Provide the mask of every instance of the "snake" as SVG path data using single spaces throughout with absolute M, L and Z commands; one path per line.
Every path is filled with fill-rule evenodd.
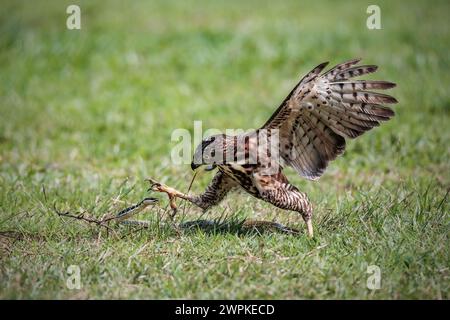
M 180 229 L 184 229 L 186 230 L 195 228 L 222 231 L 227 231 L 235 229 L 237 224 L 240 227 L 241 231 L 253 231 L 262 232 L 271 230 L 287 234 L 299 234 L 300 232 L 296 229 L 288 227 L 276 222 L 260 220 L 254 220 L 248 219 L 236 223 L 236 221 L 229 222 L 216 220 L 199 219 L 198 220 L 182 222 L 177 225 Z M 157 204 L 159 200 L 156 198 L 148 197 L 135 204 L 122 210 L 116 214 L 115 219 L 118 222 L 125 225 L 130 225 L 139 226 L 147 228 L 151 225 L 148 221 L 136 220 L 130 220 L 131 217 L 141 212 L 148 207 Z

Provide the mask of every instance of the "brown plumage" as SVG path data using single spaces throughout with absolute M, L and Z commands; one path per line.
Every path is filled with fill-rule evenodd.
M 397 103 L 396 99 L 388 95 L 370 91 L 394 88 L 395 84 L 387 81 L 351 80 L 355 77 L 375 72 L 378 67 L 373 65 L 356 65 L 361 59 L 355 59 L 340 64 L 321 74 L 328 63 L 322 63 L 301 79 L 270 118 L 260 129 L 237 136 L 218 135 L 206 138 L 197 148 L 191 165 L 193 169 L 201 165 L 217 166 L 219 170 L 204 193 L 197 196 L 187 195 L 158 183 L 154 185 L 154 190 L 168 193 L 171 198 L 178 197 L 188 200 L 205 210 L 219 203 L 231 189 L 240 187 L 255 197 L 271 203 L 279 208 L 299 212 L 307 224 L 309 236 L 313 235 L 312 222 L 312 207 L 306 195 L 290 184 L 282 171 L 285 166 L 293 167 L 301 176 L 311 180 L 316 180 L 323 174 L 329 162 L 345 151 L 346 138 L 353 139 L 394 116 L 394 111 L 383 105 Z

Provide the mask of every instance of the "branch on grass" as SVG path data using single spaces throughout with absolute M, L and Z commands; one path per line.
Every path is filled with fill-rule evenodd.
M 114 219 L 116 218 L 114 216 L 110 216 L 100 220 L 89 216 L 86 216 L 84 212 L 82 213 L 71 214 L 70 212 L 63 212 L 59 211 L 56 207 L 56 204 L 53 205 L 54 211 L 58 216 L 59 216 L 71 218 L 84 221 L 88 223 L 95 224 L 101 227 L 103 227 L 107 229 L 107 230 L 114 231 L 112 228 L 107 225 L 107 222 Z

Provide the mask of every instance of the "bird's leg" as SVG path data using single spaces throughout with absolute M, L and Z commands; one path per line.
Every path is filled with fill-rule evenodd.
M 295 187 L 291 185 L 287 187 L 283 185 L 279 185 L 277 188 L 269 189 L 264 190 L 261 194 L 262 198 L 266 201 L 271 203 L 276 206 L 282 209 L 288 210 L 295 211 L 301 214 L 304 221 L 305 221 L 307 229 L 307 233 L 309 237 L 313 237 L 312 214 L 312 207 L 305 193 L 301 192 Z
M 303 216 L 303 218 L 307 226 L 307 228 L 308 236 L 312 238 L 313 236 L 313 229 L 311 216 L 307 217 Z
M 171 207 L 174 213 L 176 213 L 176 209 L 175 198 L 181 198 L 190 202 L 205 211 L 219 203 L 223 200 L 227 193 L 235 187 L 236 187 L 236 183 L 230 178 L 226 176 L 221 172 L 218 171 L 204 192 L 198 195 L 192 195 L 186 194 L 158 182 L 153 179 L 146 179 L 152 184 L 149 190 L 167 193 L 168 195 Z

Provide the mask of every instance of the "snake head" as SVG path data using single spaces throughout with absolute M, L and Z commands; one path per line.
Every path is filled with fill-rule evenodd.
M 143 199 L 141 203 L 145 205 L 146 206 L 151 205 L 157 203 L 158 203 L 159 200 L 156 198 L 150 197 L 146 197 L 148 198 Z

